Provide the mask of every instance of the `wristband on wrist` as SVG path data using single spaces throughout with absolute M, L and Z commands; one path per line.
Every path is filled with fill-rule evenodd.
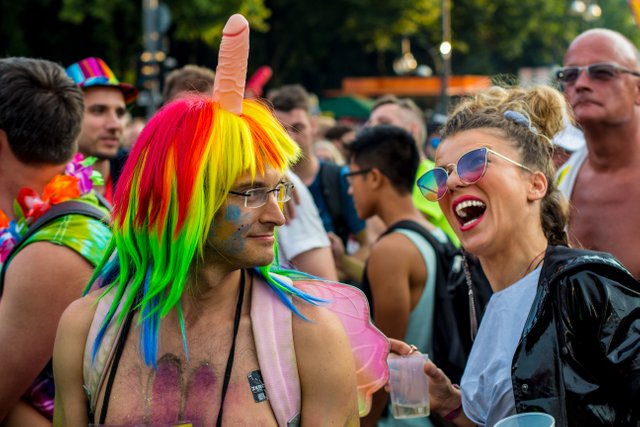
M 444 418 L 447 421 L 452 421 L 458 417 L 461 414 L 462 410 L 462 403 L 460 403 L 460 405 L 447 414 Z M 458 390 L 460 389 L 459 385 L 455 384 L 452 384 L 452 387 Z

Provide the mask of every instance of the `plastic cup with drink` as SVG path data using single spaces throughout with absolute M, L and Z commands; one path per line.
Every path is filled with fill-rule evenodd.
M 391 404 L 393 417 L 397 419 L 425 417 L 430 414 L 428 387 L 428 377 L 425 375 L 423 365 L 428 358 L 426 354 L 414 353 L 409 355 L 401 356 L 393 354 L 389 356 L 388 360 L 389 372 L 389 384 Z

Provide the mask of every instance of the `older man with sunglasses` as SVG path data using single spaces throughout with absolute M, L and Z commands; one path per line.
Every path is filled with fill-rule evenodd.
M 637 246 L 640 241 L 640 229 L 637 225 L 637 219 L 640 215 L 640 121 L 640 54 L 631 42 L 619 33 L 603 29 L 592 29 L 581 34 L 572 42 L 567 51 L 562 69 L 556 73 L 577 122 L 585 133 L 586 146 L 576 152 L 558 172 L 557 179 L 560 189 L 571 200 L 571 218 L 569 224 L 570 239 L 574 245 L 596 250 L 610 252 L 620 259 L 636 278 L 640 277 L 640 253 Z

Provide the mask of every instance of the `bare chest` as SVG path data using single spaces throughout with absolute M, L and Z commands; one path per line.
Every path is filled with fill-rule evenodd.
M 572 194 L 569 227 L 570 240 L 575 245 L 590 249 L 609 252 L 616 256 L 637 278 L 640 274 L 640 253 L 637 249 L 640 238 L 640 171 L 623 175 L 582 173 Z
M 146 366 L 139 353 L 137 328 L 131 332 L 120 363 L 109 401 L 106 420 L 108 424 L 127 425 L 147 424 L 165 426 L 190 423 L 194 426 L 212 426 L 216 424 L 222 398 L 223 383 L 232 341 L 232 329 L 209 327 L 187 332 L 189 358 L 185 357 L 180 336 L 173 336 L 162 341 L 159 350 L 159 357 L 156 370 Z M 259 367 L 249 316 L 244 316 L 239 329 L 228 388 L 224 397 L 222 425 L 277 425 L 268 401 L 258 391 L 256 386 Z M 104 399 L 104 388 L 99 401 Z

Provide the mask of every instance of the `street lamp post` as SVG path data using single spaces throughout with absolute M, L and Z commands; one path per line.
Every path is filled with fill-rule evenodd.
M 451 54 L 452 50 L 451 39 L 451 0 L 442 0 L 442 41 L 439 48 L 440 54 L 442 58 L 441 83 L 440 108 L 440 113 L 446 116 L 448 109 L 448 86 L 451 73 Z
M 142 0 L 143 46 L 144 50 L 140 57 L 140 72 L 143 89 L 138 100 L 138 104 L 146 107 L 146 116 L 148 120 L 154 113 L 157 107 L 161 104 L 162 100 L 160 92 L 162 73 L 162 68 L 168 59 L 163 44 L 162 38 L 168 29 L 171 22 L 171 14 L 167 5 L 158 0 Z
M 143 12 L 143 39 L 144 51 L 141 56 L 141 72 L 144 81 L 143 85 L 146 93 L 144 93 L 143 100 L 146 105 L 146 115 L 148 120 L 152 116 L 156 108 L 156 104 L 160 97 L 159 86 L 159 65 L 156 59 L 157 52 L 160 52 L 160 34 L 157 27 L 158 0 L 142 0 Z

